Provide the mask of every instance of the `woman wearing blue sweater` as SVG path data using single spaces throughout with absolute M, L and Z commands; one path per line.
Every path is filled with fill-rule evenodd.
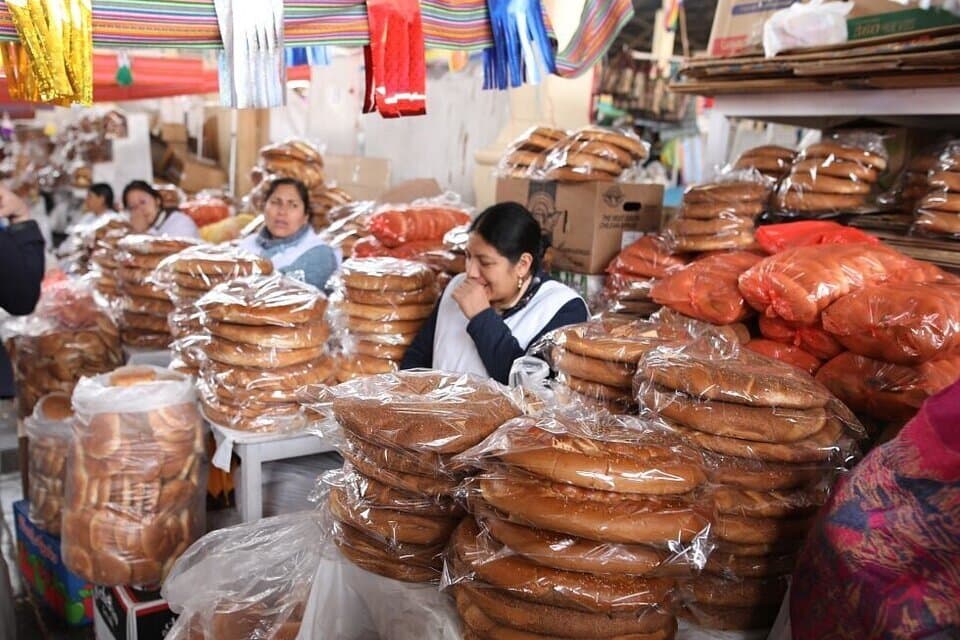
M 293 275 L 323 291 L 330 277 L 338 267 L 341 259 L 340 254 L 323 242 L 310 225 L 309 193 L 303 182 L 288 178 L 280 178 L 272 182 L 266 194 L 264 215 L 265 224 L 259 233 L 248 237 L 241 242 L 240 247 L 271 261 L 276 271 Z
M 495 205 L 485 210 L 471 224 L 466 254 L 466 272 L 455 277 L 447 287 L 435 309 L 405 354 L 401 368 L 431 368 L 490 377 L 506 384 L 514 361 L 525 354 L 529 346 L 546 333 L 560 327 L 586 321 L 588 316 L 587 306 L 581 297 L 569 287 L 550 279 L 541 269 L 545 246 L 538 223 L 524 206 L 510 202 Z

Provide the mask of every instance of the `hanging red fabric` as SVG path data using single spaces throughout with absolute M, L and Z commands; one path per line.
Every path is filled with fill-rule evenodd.
M 425 83 L 425 48 L 420 7 L 418 0 L 366 0 L 371 44 L 365 47 L 366 90 L 363 109 L 364 113 L 379 111 L 382 116 L 387 118 L 426 114 Z

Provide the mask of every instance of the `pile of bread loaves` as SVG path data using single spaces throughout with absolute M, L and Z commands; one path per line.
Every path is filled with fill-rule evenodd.
M 501 160 L 499 167 L 500 174 L 509 177 L 539 177 L 564 182 L 601 181 L 612 181 L 620 178 L 623 173 L 648 157 L 649 149 L 646 144 L 634 136 L 618 130 L 593 126 L 588 126 L 569 134 L 563 131 L 546 127 L 535 127 L 513 142 Z
M 674 253 L 666 239 L 658 235 L 646 235 L 624 248 L 611 262 L 606 269 L 606 277 L 604 285 L 604 297 L 610 313 L 626 316 L 645 317 L 657 311 L 661 307 L 651 299 L 651 291 L 657 279 L 665 277 L 669 273 L 684 266 L 689 260 L 689 256 Z
M 761 174 L 777 182 L 786 177 L 796 156 L 796 150 L 774 145 L 762 145 L 743 152 L 734 164 L 734 170 L 755 170 Z
M 358 566 L 388 577 L 413 582 L 435 581 L 440 577 L 443 550 L 463 514 L 453 497 L 462 475 L 451 463 L 451 457 L 478 443 L 501 424 L 521 413 L 506 389 L 493 381 L 432 371 L 385 374 L 351 381 L 333 388 L 333 411 L 342 430 L 345 467 L 330 478 L 329 507 L 336 522 L 333 539 L 345 556 Z
M 676 217 L 665 224 L 665 234 L 674 251 L 681 252 L 724 250 L 745 248 L 753 245 L 755 219 L 766 210 L 772 186 L 768 179 L 754 173 L 755 180 L 748 175 L 731 174 L 729 179 L 690 187 L 684 193 L 682 203 Z
M 816 215 L 864 211 L 875 204 L 876 186 L 880 175 L 887 167 L 886 153 L 881 142 L 875 145 L 861 144 L 841 141 L 823 142 L 811 145 L 798 155 L 791 168 L 790 173 L 781 184 L 776 197 L 776 202 L 780 211 Z
M 63 393 L 52 393 L 45 396 L 36 404 L 33 414 L 24 420 L 24 427 L 29 440 L 28 495 L 31 521 L 39 528 L 53 535 L 59 535 L 64 497 L 64 484 L 66 473 L 66 462 L 72 434 L 72 421 L 73 413 L 70 403 L 70 395 Z
M 76 417 L 67 468 L 66 497 L 62 526 L 62 548 L 65 565 L 80 577 L 95 584 L 107 586 L 123 585 L 158 586 L 179 555 L 203 533 L 206 466 L 201 417 L 196 406 L 196 396 L 191 379 L 157 367 L 123 367 L 107 374 L 81 380 L 72 396 Z
M 927 179 L 930 190 L 918 203 L 916 222 L 917 228 L 936 234 L 956 236 L 960 234 L 960 143 L 947 148 L 940 157 Z

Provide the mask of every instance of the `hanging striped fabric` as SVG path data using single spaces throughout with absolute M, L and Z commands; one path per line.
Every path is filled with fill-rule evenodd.
M 623 28 L 634 16 L 633 4 L 631 0 L 587 0 L 583 10 L 579 28 L 566 48 L 556 57 L 557 74 L 564 77 L 577 77 L 592 68 L 607 51 Z

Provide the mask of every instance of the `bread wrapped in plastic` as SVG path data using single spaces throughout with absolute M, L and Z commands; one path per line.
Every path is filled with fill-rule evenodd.
M 857 228 L 843 226 L 833 221 L 819 220 L 800 220 L 786 223 L 767 225 L 758 228 L 755 234 L 757 242 L 764 251 L 772 255 L 788 249 L 804 246 L 838 244 L 865 243 L 876 244 L 880 242 L 878 238 Z
M 775 316 L 760 316 L 759 321 L 759 328 L 762 335 L 766 339 L 801 349 L 821 361 L 829 360 L 842 352 L 844 348 L 831 334 L 825 331 L 819 323 L 811 326 L 795 325 Z
M 66 475 L 66 462 L 73 434 L 73 412 L 70 402 L 70 396 L 64 393 L 52 393 L 41 398 L 34 408 L 33 414 L 24 419 L 24 429 L 29 440 L 28 491 L 30 520 L 39 528 L 53 535 L 60 535 Z
M 223 197 L 215 194 L 201 192 L 181 205 L 180 210 L 189 216 L 199 228 L 222 221 L 231 216 L 231 210 L 229 205 Z
M 316 323 L 322 323 L 327 306 L 325 295 L 313 286 L 280 274 L 239 278 L 215 287 L 194 305 L 201 313 L 201 321 L 212 334 L 217 335 L 216 327 L 218 323 L 249 327 L 300 328 L 304 334 Z M 297 346 L 313 346 L 312 341 L 307 345 L 300 339 Z M 263 340 L 250 343 L 269 347 Z M 275 346 L 293 346 L 290 342 Z M 231 335 L 223 337 L 243 337 Z
M 369 230 L 375 238 L 387 248 L 396 248 L 410 242 L 434 242 L 441 245 L 446 233 L 455 227 L 470 223 L 470 211 L 461 205 L 459 197 L 454 194 L 447 194 L 437 198 L 421 200 L 405 206 L 385 205 L 374 212 L 368 223 Z
M 62 527 L 63 561 L 74 573 L 98 585 L 159 585 L 175 561 L 203 531 L 207 463 L 202 428 L 202 420 L 196 406 L 196 394 L 190 378 L 156 367 L 121 367 L 111 373 L 81 380 L 72 398 L 76 416 L 73 440 L 67 466 L 66 500 Z
M 859 290 L 839 299 L 823 312 L 823 325 L 844 347 L 857 354 L 896 364 L 915 365 L 931 360 L 960 348 L 960 284 L 932 283 L 913 283 L 909 284 L 883 284 Z
M 775 316 L 800 325 L 812 325 L 816 323 L 822 311 L 839 298 L 859 289 L 888 282 L 895 283 L 937 282 L 947 279 L 947 275 L 935 266 L 919 262 L 885 245 L 861 244 L 841 244 L 800 247 L 787 250 L 763 259 L 739 277 L 740 290 L 748 303 L 764 315 Z
M 631 178 L 632 169 L 649 156 L 649 145 L 630 132 L 595 126 L 587 126 L 572 133 L 546 150 L 543 159 L 534 166 L 534 173 L 547 179 L 563 182 L 598 181 L 611 181 Z
M 960 236 L 960 141 L 953 141 L 947 145 L 927 177 L 929 191 L 918 200 L 914 228 L 928 234 L 950 236 L 955 237 Z
M 533 172 L 541 169 L 547 150 L 568 136 L 567 131 L 545 126 L 536 126 L 530 128 L 508 145 L 497 166 L 497 176 L 511 178 L 523 178 L 531 176 Z
M 194 543 L 174 566 L 163 585 L 162 596 L 179 615 L 166 637 L 176 640 L 231 640 L 256 637 L 265 640 L 294 640 L 299 632 L 313 579 L 319 565 L 328 530 L 319 514 L 309 511 L 269 518 L 214 531 Z
M 272 262 L 248 252 L 229 245 L 199 245 L 170 256 L 159 264 L 152 275 L 150 282 L 165 291 L 178 304 L 197 300 L 216 285 L 241 277 L 260 274 L 267 275 L 273 272 Z
M 818 372 L 817 379 L 856 413 L 885 421 L 902 423 L 912 419 L 925 399 L 946 387 L 960 377 L 960 354 L 948 354 L 915 366 L 896 365 L 847 352 L 840 355 L 823 365 Z
M 733 166 L 734 170 L 754 170 L 778 182 L 788 174 L 797 152 L 792 149 L 775 145 L 762 145 L 744 151 L 735 162 Z
M 688 316 L 707 322 L 721 325 L 735 323 L 748 318 L 752 312 L 738 286 L 738 281 L 742 274 L 759 262 L 761 257 L 753 253 L 741 251 L 711 255 L 696 261 L 658 281 L 651 291 L 652 298 L 657 302 Z
M 814 375 L 821 365 L 821 360 L 799 347 L 784 343 L 766 339 L 753 339 L 744 346 L 748 349 L 768 357 L 782 361 L 810 374 Z
M 673 253 L 663 237 L 656 235 L 646 235 L 623 249 L 611 262 L 606 269 L 606 273 L 612 275 L 634 276 L 645 278 L 661 278 L 687 264 L 689 260 L 688 256 Z

